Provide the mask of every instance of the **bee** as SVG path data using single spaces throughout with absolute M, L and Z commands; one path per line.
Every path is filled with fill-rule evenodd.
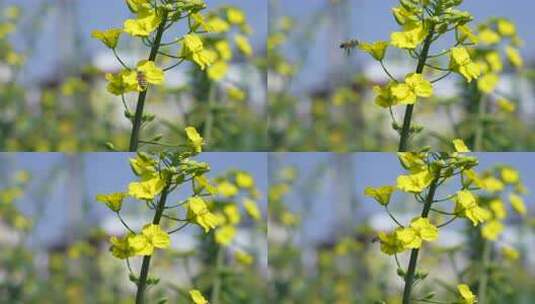
M 137 71 L 137 76 L 136 74 L 138 84 L 143 90 L 144 91 L 148 88 L 149 84 L 144 73 L 140 71 Z
M 352 40 L 345 41 L 340 44 L 340 48 L 345 50 L 347 55 L 350 55 L 352 49 L 353 49 L 359 45 L 359 41 L 357 40 L 352 39 Z

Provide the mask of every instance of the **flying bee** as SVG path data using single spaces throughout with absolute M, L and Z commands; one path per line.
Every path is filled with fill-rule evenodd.
M 142 89 L 144 91 L 148 88 L 149 84 L 144 73 L 138 70 L 136 75 L 138 84 Z
M 352 39 L 352 40 L 345 41 L 340 44 L 340 48 L 345 50 L 346 54 L 349 55 L 350 55 L 351 51 L 359 45 L 359 41 L 357 40 Z

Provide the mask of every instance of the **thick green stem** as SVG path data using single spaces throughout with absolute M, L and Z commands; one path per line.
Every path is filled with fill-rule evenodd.
M 131 132 L 129 151 L 133 152 L 137 151 L 138 147 L 140 130 L 141 129 L 143 114 L 144 106 L 147 94 L 148 88 L 139 94 L 133 123 L 132 134 Z M 148 61 L 155 61 L 159 50 L 163 34 L 165 30 L 166 24 L 167 15 L 167 11 L 164 10 L 162 18 L 162 21 L 157 30 L 154 42 L 152 46 Z
M 486 303 L 486 297 L 488 282 L 488 265 L 490 260 L 491 250 L 491 242 L 487 241 L 488 240 L 483 240 L 483 249 L 481 265 L 478 288 L 478 303 L 482 304 Z
M 151 256 L 144 256 L 137 286 L 136 300 L 136 304 L 140 304 L 144 303 L 144 294 L 150 266 Z M 155 214 L 153 218 L 152 224 L 159 225 L 163 212 L 165 208 L 166 201 L 169 189 L 169 186 L 166 186 L 162 191 L 156 210 Z
M 403 293 L 403 297 L 402 304 L 410 304 L 412 287 L 414 283 L 414 279 L 416 271 L 417 262 L 419 251 L 419 249 L 413 249 L 411 252 L 408 268 L 407 272 L 405 276 L 405 284 Z M 422 218 L 427 218 L 431 209 L 438 182 L 438 178 L 435 178 L 431 183 L 421 215 Z M 436 176 L 438 177 L 441 173 L 439 171 Z
M 410 135 L 411 122 L 414 109 L 414 104 L 409 104 L 406 108 L 404 116 L 403 124 L 400 136 L 400 140 L 398 152 L 403 152 L 407 151 L 408 147 L 408 143 Z M 421 74 L 423 72 L 426 62 L 428 58 L 430 47 L 432 43 L 434 34 L 434 29 L 432 28 L 428 34 L 424 42 L 423 46 L 422 51 L 418 60 L 416 71 L 417 74 Z
M 221 291 L 221 280 L 220 271 L 224 261 L 224 249 L 223 247 L 219 247 L 217 251 L 216 264 L 216 273 L 212 290 L 210 303 L 213 304 L 219 304 L 219 300 Z

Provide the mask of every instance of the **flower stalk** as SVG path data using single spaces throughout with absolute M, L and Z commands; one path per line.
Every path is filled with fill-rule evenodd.
M 140 272 L 139 280 L 137 284 L 136 304 L 144 304 L 144 293 L 146 289 L 147 281 L 150 266 L 151 256 L 152 255 L 148 255 L 143 257 L 142 266 Z M 153 218 L 152 224 L 159 225 L 163 212 L 165 208 L 166 201 L 169 189 L 169 184 L 163 190 L 159 201 L 156 210 L 155 214 Z
M 408 150 L 408 141 L 409 141 L 412 117 L 414 109 L 414 104 L 410 104 L 406 106 L 404 117 L 403 124 L 400 135 L 399 152 L 404 152 Z M 433 41 L 434 29 L 432 28 L 428 34 L 424 42 L 423 46 L 422 51 L 419 58 L 416 70 L 416 74 L 422 74 L 428 58 L 430 47 Z
M 147 94 L 148 88 L 147 89 L 139 93 L 136 108 L 130 140 L 129 151 L 133 152 L 137 151 L 138 147 L 139 140 L 139 136 L 142 123 L 144 106 Z M 157 57 L 164 31 L 166 30 L 167 11 L 163 10 L 162 22 L 160 24 L 157 30 L 154 42 L 152 45 L 150 54 L 148 60 L 154 62 Z
M 403 293 L 403 297 L 402 304 L 409 304 L 411 300 L 410 298 L 411 296 L 412 287 L 414 283 L 415 276 L 418 257 L 419 253 L 419 249 L 417 248 L 411 251 L 408 269 L 405 278 L 405 284 Z M 425 202 L 421 215 L 422 218 L 427 218 L 431 209 L 433 203 L 436 190 L 438 186 L 438 179 L 440 175 L 439 171 L 435 176 L 434 180 L 431 183 Z

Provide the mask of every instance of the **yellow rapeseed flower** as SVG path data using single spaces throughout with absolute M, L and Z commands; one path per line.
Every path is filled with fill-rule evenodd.
M 115 192 L 117 193 L 104 194 L 100 194 L 96 196 L 96 200 L 103 203 L 114 212 L 117 212 L 121 210 L 122 204 L 123 201 L 126 196 L 126 194 L 121 192 Z
M 389 204 L 392 193 L 396 190 L 394 186 L 383 186 L 381 187 L 368 187 L 366 188 L 364 193 L 365 195 L 373 198 L 380 204 L 385 206 Z
M 198 153 L 202 152 L 202 147 L 204 144 L 204 140 L 200 135 L 197 130 L 193 127 L 190 126 L 185 128 L 186 135 L 189 141 L 191 146 L 196 153 Z
M 395 84 L 394 82 L 390 82 L 389 84 L 383 87 L 381 86 L 375 86 L 373 89 L 376 95 L 375 102 L 378 106 L 385 108 L 388 108 L 395 105 L 399 104 L 399 102 L 392 94 L 392 88 Z
M 246 211 L 252 219 L 257 220 L 257 221 L 261 219 L 261 214 L 259 209 L 255 201 L 251 199 L 247 198 L 244 198 L 243 203 L 244 207 Z
M 215 241 L 219 244 L 224 246 L 228 246 L 232 241 L 234 238 L 236 234 L 236 230 L 235 226 L 230 225 L 226 225 L 219 228 L 215 231 Z
M 428 171 L 426 170 L 421 172 L 407 175 L 402 175 L 398 176 L 396 183 L 397 188 L 404 192 L 419 193 L 426 189 L 431 183 L 433 179 L 433 175 Z
M 375 59 L 379 61 L 381 61 L 384 59 L 386 51 L 389 45 L 390 44 L 386 41 L 376 41 L 378 42 L 370 43 L 365 43 L 363 42 L 359 43 L 358 47 L 363 51 L 368 53 Z
M 142 233 L 134 236 L 128 239 L 128 245 L 132 248 L 136 255 L 140 255 L 147 256 L 152 255 L 155 249 L 158 248 L 162 249 L 169 248 L 170 244 L 170 238 L 168 233 L 161 229 L 160 225 L 151 224 L 147 224 L 142 228 Z
M 378 238 L 380 242 L 380 248 L 382 252 L 388 255 L 393 255 L 397 253 L 403 252 L 405 250 L 402 242 L 396 237 L 395 232 L 393 233 L 388 233 L 380 232 L 379 231 Z
M 223 181 L 217 185 L 218 194 L 219 194 L 224 197 L 230 197 L 234 196 L 238 194 L 239 190 L 235 185 L 227 181 Z
M 509 194 L 509 200 L 513 208 L 517 213 L 521 215 L 525 215 L 527 212 L 527 210 L 523 198 L 518 195 L 514 193 L 510 193 L 512 194 Z
M 400 32 L 395 32 L 391 34 L 391 45 L 392 45 L 398 48 L 405 49 L 414 49 L 425 40 L 427 33 L 426 28 L 419 23 L 414 23 L 416 24 L 409 25 L 404 31 Z
M 218 220 L 216 216 L 212 213 L 211 213 L 203 199 L 200 197 L 195 196 L 188 199 L 186 207 L 187 208 L 188 218 L 202 227 L 207 233 L 210 229 L 214 229 L 217 226 Z
M 468 81 L 466 82 L 471 82 L 473 79 L 477 79 L 481 73 L 479 65 L 473 62 L 466 48 L 462 47 L 455 47 L 450 50 L 450 68 L 454 71 L 462 75 Z
M 405 78 L 405 82 L 393 85 L 391 89 L 392 91 L 392 95 L 396 98 L 399 103 L 404 104 L 414 104 L 418 97 L 427 98 L 433 96 L 433 87 L 431 83 L 424 78 L 422 74 L 412 73 Z
M 473 294 L 468 285 L 464 284 L 459 284 L 457 287 L 458 292 L 460 297 L 460 304 L 473 304 L 477 302 L 477 297 Z
M 492 220 L 484 224 L 481 230 L 482 237 L 488 240 L 495 241 L 503 231 L 504 230 L 504 226 L 500 221 L 496 220 Z
M 462 190 L 457 193 L 455 201 L 455 213 L 461 216 L 468 218 L 473 224 L 475 226 L 489 219 L 490 216 L 490 212 L 480 207 L 477 203 L 476 197 L 470 191 L 466 190 Z
M 124 32 L 125 32 L 133 36 L 142 37 L 147 37 L 156 30 L 162 21 L 154 9 L 142 9 L 138 11 L 137 19 L 129 19 L 124 22 Z
M 523 59 L 521 56 L 519 50 L 511 46 L 507 46 L 505 51 L 508 59 L 513 66 L 518 69 L 521 69 L 523 66 Z
M 497 86 L 499 82 L 499 77 L 497 74 L 493 73 L 489 73 L 484 75 L 477 80 L 477 85 L 479 90 L 485 94 L 489 94 L 493 92 Z
M 515 24 L 508 20 L 503 18 L 498 20 L 497 25 L 498 31 L 500 35 L 508 37 L 512 37 L 516 35 L 516 28 Z
M 241 25 L 246 22 L 246 18 L 245 13 L 241 10 L 234 7 L 228 7 L 226 11 L 227 21 L 228 19 L 229 23 L 237 25 Z
M 203 70 L 210 65 L 215 61 L 217 57 L 215 53 L 204 49 L 204 45 L 200 37 L 196 34 L 188 34 L 182 37 L 181 44 L 181 57 L 192 61 L 198 65 Z
M 519 172 L 516 170 L 512 168 L 508 167 L 503 167 L 500 171 L 500 175 L 502 180 L 507 184 L 515 184 L 519 182 L 520 180 Z
M 166 184 L 164 180 L 160 178 L 161 177 L 157 175 L 147 180 L 136 182 L 131 182 L 128 187 L 128 195 L 140 200 L 153 200 L 156 196 L 160 194 L 164 188 Z
M 254 181 L 253 177 L 249 174 L 245 172 L 239 172 L 237 173 L 236 174 L 236 185 L 237 183 L 238 187 L 248 189 L 254 186 Z
M 471 152 L 469 148 L 466 145 L 462 139 L 455 139 L 452 141 L 455 151 L 458 152 Z
M 92 37 L 99 40 L 103 43 L 108 47 L 112 49 L 114 49 L 117 47 L 118 41 L 122 32 L 122 30 L 117 28 L 114 28 L 103 31 L 96 30 L 92 32 Z
M 253 49 L 247 37 L 243 35 L 239 34 L 237 34 L 234 38 L 235 43 L 238 48 L 244 55 L 248 56 L 252 56 L 253 53 Z
M 190 297 L 194 304 L 208 304 L 208 302 L 199 290 L 194 289 L 189 291 Z
M 404 249 L 416 249 L 421 247 L 423 241 L 435 241 L 438 237 L 438 228 L 430 223 L 429 219 L 420 217 L 419 218 L 413 219 L 408 227 L 396 230 L 395 235 L 398 240 L 402 242 Z

